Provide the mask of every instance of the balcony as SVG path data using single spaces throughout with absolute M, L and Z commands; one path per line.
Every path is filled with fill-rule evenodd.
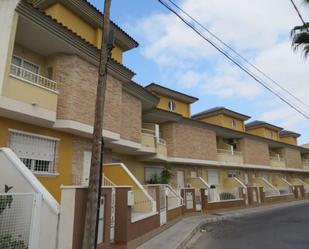
M 270 166 L 276 168 L 284 168 L 286 167 L 286 163 L 284 159 L 278 154 L 274 155 L 271 155 L 270 158 Z
M 242 164 L 243 162 L 243 156 L 241 152 L 239 151 L 231 150 L 221 149 L 217 149 L 217 160 L 222 162 L 229 163 L 237 163 Z
M 58 93 L 57 88 L 57 84 L 56 82 L 52 80 L 42 76 L 38 74 L 36 74 L 26 69 L 13 64 L 11 64 L 11 66 L 10 75 L 15 78 L 23 81 L 43 88 L 54 92 L 57 93 Z
M 20 103 L 31 105 L 34 108 L 38 107 L 46 110 L 50 112 L 56 113 L 57 107 L 58 94 L 57 87 L 57 83 L 54 81 L 44 77 L 42 75 L 36 74 L 26 69 L 13 64 L 11 64 L 10 73 L 7 81 L 5 81 L 3 88 L 2 95 L 13 101 L 17 101 Z
M 309 159 L 303 159 L 303 160 L 302 164 L 304 169 L 309 169 Z
M 148 148 L 149 148 L 153 149 L 155 153 L 166 156 L 167 154 L 166 142 L 164 139 L 156 137 L 155 132 L 154 130 L 142 128 L 142 145 Z

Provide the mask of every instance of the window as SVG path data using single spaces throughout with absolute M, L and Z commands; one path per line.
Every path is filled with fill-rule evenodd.
M 159 179 L 161 176 L 161 172 L 163 171 L 163 167 L 145 167 L 145 182 L 148 182 L 152 180 L 156 177 Z
M 47 67 L 47 78 L 52 80 L 53 78 L 53 68 L 51 67 Z
M 17 155 L 20 159 L 31 171 L 39 173 L 55 173 L 55 167 L 56 147 L 58 139 L 34 134 L 30 133 L 13 130 L 10 130 L 10 135 L 9 139 L 11 148 Z
M 13 55 L 12 62 L 13 65 L 15 65 L 11 67 L 11 74 L 15 75 L 31 82 L 36 83 L 38 80 L 38 76 L 40 68 L 39 66 L 35 64 L 20 57 Z
M 197 171 L 191 171 L 190 174 L 191 178 L 197 178 Z
M 228 172 L 228 176 L 229 178 L 233 178 L 238 176 L 237 172 L 233 170 L 229 170 Z
M 233 120 L 232 118 L 231 123 L 232 128 L 236 128 L 237 124 L 237 122 L 234 118 Z
M 219 185 L 219 174 L 218 170 L 208 170 L 208 183 L 210 186 L 213 185 Z
M 271 139 L 272 137 L 272 140 L 275 136 L 273 131 L 269 131 L 269 135 Z
M 169 100 L 168 105 L 168 107 L 170 111 L 175 111 L 176 109 L 176 105 L 175 101 L 171 100 Z

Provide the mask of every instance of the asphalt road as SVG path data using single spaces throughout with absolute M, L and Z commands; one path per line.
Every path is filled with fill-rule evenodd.
M 193 244 L 192 249 L 309 249 L 309 203 L 296 206 L 277 209 L 275 210 L 253 215 L 248 217 L 237 218 L 219 223 L 205 225 L 206 232 L 202 233 L 198 240 Z

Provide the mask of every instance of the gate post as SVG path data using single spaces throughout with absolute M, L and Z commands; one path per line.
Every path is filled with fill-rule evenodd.
M 33 203 L 32 212 L 30 229 L 29 248 L 34 249 L 39 249 L 39 242 L 40 226 L 41 214 L 42 208 L 41 210 L 42 204 L 42 194 L 38 193 L 34 193 L 36 194 L 33 194 Z

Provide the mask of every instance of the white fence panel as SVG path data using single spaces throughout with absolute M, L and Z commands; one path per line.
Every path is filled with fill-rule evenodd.
M 6 249 L 11 248 L 22 249 L 31 248 L 30 244 L 30 240 L 33 216 L 33 212 L 35 200 L 35 194 L 19 194 L 13 193 L 11 194 L 0 194 L 0 249 Z

